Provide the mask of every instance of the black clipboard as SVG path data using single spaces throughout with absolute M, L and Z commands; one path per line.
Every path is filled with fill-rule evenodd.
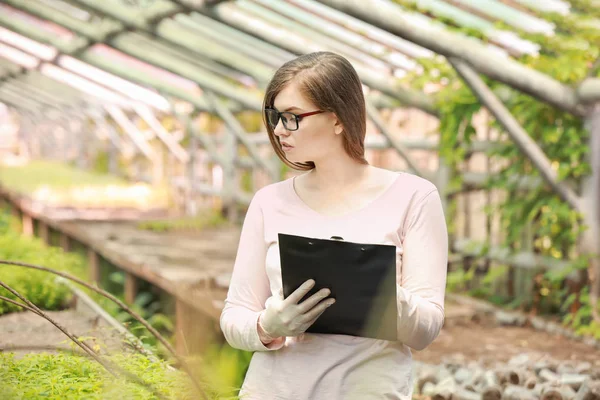
M 349 335 L 393 341 L 397 340 L 396 247 L 392 245 L 372 244 L 349 242 L 340 237 L 329 239 L 319 239 L 280 233 L 278 235 L 284 299 L 286 298 L 308 279 L 314 279 L 316 283 L 311 290 L 299 303 L 323 288 L 329 288 L 336 302 L 326 310 L 306 332 Z

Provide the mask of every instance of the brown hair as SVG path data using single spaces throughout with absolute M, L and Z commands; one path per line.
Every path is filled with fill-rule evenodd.
M 276 153 L 285 164 L 297 170 L 310 170 L 316 166 L 312 161 L 300 163 L 291 162 L 286 158 L 274 133 L 274 129 L 268 124 L 264 108 L 273 107 L 276 96 L 295 78 L 299 79 L 299 85 L 304 96 L 315 105 L 318 109 L 335 113 L 343 127 L 343 145 L 347 154 L 355 160 L 363 164 L 368 163 L 364 157 L 364 143 L 366 132 L 366 115 L 365 102 L 360 79 L 354 68 L 346 58 L 331 52 L 313 52 L 298 57 L 283 64 L 275 73 L 267 87 L 263 104 L 263 120 L 267 129 L 270 141 Z

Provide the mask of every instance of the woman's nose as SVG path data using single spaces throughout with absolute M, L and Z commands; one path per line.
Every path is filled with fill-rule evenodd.
M 289 135 L 289 133 L 285 128 L 282 121 L 279 121 L 274 130 L 274 134 L 277 136 L 285 136 Z

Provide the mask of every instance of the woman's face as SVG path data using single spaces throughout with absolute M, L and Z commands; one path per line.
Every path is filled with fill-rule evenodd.
M 277 136 L 287 159 L 292 162 L 304 162 L 311 161 L 315 162 L 331 155 L 332 151 L 337 151 L 341 146 L 341 139 L 342 127 L 333 113 L 327 112 L 301 118 L 298 124 L 298 130 L 290 131 L 285 128 L 280 120 L 275 128 L 273 133 Z M 288 111 L 298 115 L 319 110 L 318 108 L 304 97 L 297 83 L 293 80 L 275 97 L 273 107 L 280 112 Z

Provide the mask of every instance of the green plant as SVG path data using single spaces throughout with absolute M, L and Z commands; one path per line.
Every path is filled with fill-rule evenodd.
M 81 277 L 84 273 L 84 260 L 77 255 L 66 253 L 60 248 L 46 246 L 38 239 L 22 237 L 10 232 L 5 232 L 0 235 L 0 259 L 40 264 Z M 41 308 L 48 310 L 57 310 L 65 307 L 70 297 L 68 289 L 42 271 L 29 271 L 18 267 L 3 265 L 0 268 L 0 279 L 26 297 Z M 0 314 L 16 311 L 21 311 L 18 307 L 4 302 L 0 302 Z M 13 295 L 1 288 L 0 291 L 4 296 L 15 299 Z
M 163 312 L 163 306 L 161 303 L 161 298 L 152 293 L 148 290 L 144 289 L 137 294 L 133 304 L 129 305 L 133 311 L 146 320 L 155 329 L 166 338 L 172 338 L 174 333 L 174 323 L 171 317 Z M 110 314 L 118 321 L 128 328 L 128 330 L 140 338 L 148 350 L 157 351 L 161 355 L 169 355 L 166 350 L 153 335 L 149 334 L 148 330 L 138 321 L 127 312 L 121 309 L 118 305 L 99 295 L 93 294 L 92 297 Z M 124 285 L 124 272 L 115 272 L 110 275 L 110 280 L 117 284 Z M 116 297 L 124 301 L 122 293 Z
M 253 176 L 252 171 L 248 170 L 241 172 L 240 183 L 240 185 L 241 189 L 245 192 L 252 192 L 253 190 Z
M 585 287 L 580 293 L 573 293 L 567 296 L 561 308 L 564 314 L 562 321 L 564 325 L 569 327 L 575 330 L 576 334 L 594 337 L 595 339 L 600 340 L 600 324 L 592 319 L 592 306 L 589 294 L 589 288 Z M 568 310 L 576 300 L 580 301 L 581 305 L 575 313 L 569 313 Z
M 244 351 L 232 348 L 227 344 L 210 346 L 203 355 L 203 359 L 199 364 L 201 367 L 203 380 L 206 384 L 206 388 L 211 398 L 224 400 L 231 399 L 236 399 L 242 384 L 252 356 L 251 352 Z
M 86 262 L 84 257 L 76 253 L 65 253 L 61 248 L 48 246 L 39 240 L 20 236 L 10 231 L 0 232 L 0 259 L 11 262 L 39 265 L 45 268 L 69 274 L 85 283 Z M 46 271 L 14 265 L 1 264 L 0 269 L 0 280 L 44 310 L 59 310 L 65 307 L 71 297 L 71 293 L 67 286 L 60 283 L 58 277 Z M 143 314 L 143 318 L 149 320 L 150 327 L 163 333 L 171 334 L 173 329 L 172 324 L 166 316 L 156 313 L 158 301 L 153 298 L 153 304 L 147 305 L 144 301 L 144 295 L 149 293 L 142 292 L 138 297 L 138 301 L 134 307 L 138 315 Z M 145 344 L 148 348 L 159 344 L 157 338 L 146 331 L 142 324 L 113 302 L 88 288 L 81 288 L 111 314 L 118 317 L 125 322 L 134 322 L 137 330 L 144 329 L 144 333 L 149 335 Z M 16 311 L 22 311 L 21 308 L 8 302 L 0 301 L 0 314 Z M 0 209 L 0 221 L 15 220 L 8 214 L 6 209 Z M 14 300 L 13 294 L 1 288 L 0 293 Z M 166 345 L 159 348 L 167 353 Z M 114 273 L 112 277 L 120 275 Z
M 158 399 L 150 391 L 122 376 L 113 377 L 101 365 L 85 357 L 68 353 L 52 354 L 30 354 L 18 359 L 12 354 L 0 353 L 0 398 L 10 400 L 42 398 L 53 399 L 112 399 L 116 398 L 129 399 Z M 181 372 L 168 370 L 166 362 L 151 362 L 145 357 L 138 354 L 115 354 L 108 357 L 118 366 L 141 378 L 145 382 L 151 385 L 167 398 L 188 399 L 197 398 L 188 384 L 185 377 Z
M 20 225 L 17 220 L 17 219 L 12 217 L 10 213 L 10 209 L 5 205 L 0 204 L 0 235 L 4 235 L 11 231 L 16 232 L 20 231 Z
M 0 398 L 8 400 L 32 399 L 36 398 L 85 400 L 90 399 L 157 399 L 148 389 L 131 381 L 124 376 L 113 377 L 102 366 L 90 359 L 67 350 L 58 354 L 28 354 L 21 358 L 16 358 L 12 353 L 0 353 Z M 225 345 L 210 347 L 201 359 L 189 359 L 190 364 L 195 367 L 196 373 L 201 379 L 203 388 L 209 400 L 236 400 L 250 361 L 252 353 L 237 350 Z M 169 363 L 165 361 L 152 362 L 142 355 L 125 352 L 111 355 L 107 358 L 119 367 L 131 373 L 169 399 L 198 399 L 185 375 L 178 370 L 168 369 Z
M 21 359 L 16 359 L 10 354 L 0 354 L 0 398 L 5 399 L 45 398 L 108 399 L 119 397 L 135 399 L 156 398 L 147 389 L 123 377 L 114 380 L 100 364 L 79 355 L 62 354 L 58 356 L 43 354 L 30 354 Z M 210 395 L 209 399 L 235 399 L 248 365 L 252 353 L 239 351 L 226 346 L 212 346 L 202 359 L 195 361 L 196 375 L 202 379 L 204 388 Z M 64 253 L 60 248 L 48 247 L 38 240 L 22 237 L 7 229 L 15 219 L 0 208 L 0 258 L 17 261 L 42 264 L 82 277 L 85 263 L 80 255 Z M 2 265 L 0 269 L 0 278 L 43 309 L 59 309 L 66 305 L 69 295 L 65 285 L 59 284 L 46 272 L 12 266 Z M 109 359 L 156 388 L 169 398 L 197 398 L 188 379 L 179 371 L 166 371 L 167 362 L 152 363 L 141 354 L 112 354 Z M 147 318 L 152 327 L 162 332 L 173 333 L 172 320 L 162 313 L 158 298 L 148 291 L 142 291 L 138 295 L 132 308 Z M 103 297 L 84 289 L 111 314 L 129 326 L 144 339 L 144 347 L 156 354 L 161 345 L 151 336 L 145 337 L 140 324 Z M 0 301 L 0 310 L 8 312 L 22 309 Z M 112 274 L 112 280 L 123 283 L 122 274 Z M 97 351 L 104 347 L 99 345 L 94 347 Z M 1 294 L 12 298 L 7 292 Z
M 486 153 L 499 168 L 486 183 L 486 190 L 501 189 L 507 193 L 506 200 L 487 208 L 486 212 L 500 217 L 501 229 L 505 234 L 500 245 L 516 252 L 523 249 L 523 239 L 530 232 L 534 234 L 532 246 L 526 250 L 537 254 L 569 261 L 570 265 L 563 271 L 551 271 L 536 278 L 532 303 L 524 298 L 510 298 L 495 289 L 495 282 L 505 279 L 506 270 L 490 272 L 479 286 L 471 289 L 470 293 L 507 306 L 533 307 L 539 311 L 567 316 L 569 310 L 560 307 L 568 293 L 565 283 L 568 276 L 574 271 L 586 268 L 588 255 L 579 254 L 578 239 L 586 228 L 580 213 L 574 210 L 545 184 L 526 191 L 519 188 L 516 177 L 523 176 L 540 179 L 540 175 L 531 162 L 525 157 L 496 120 L 491 117 L 487 127 L 499 133 L 497 138 L 499 145 L 492 148 Z M 583 119 L 559 110 L 532 97 L 482 75 L 483 80 L 502 101 L 525 130 L 546 154 L 560 180 L 567 180 L 580 187 L 584 177 L 590 173 L 590 166 L 587 160 L 589 134 L 584 127 Z M 540 52 L 538 56 L 524 55 L 516 58 L 524 65 L 542 72 L 567 85 L 575 86 L 591 72 L 600 77 L 600 70 L 590 71 L 591 66 L 600 55 L 600 29 L 589 21 L 600 16 L 600 10 L 589 0 L 572 1 L 575 12 L 568 16 L 530 11 L 554 23 L 557 28 L 554 36 L 534 35 L 524 32 L 516 32 L 522 37 L 540 45 Z M 416 88 L 421 88 L 427 83 L 437 83 L 442 88 L 434 95 L 440 113 L 440 156 L 453 172 L 449 191 L 462 185 L 461 170 L 467 158 L 467 151 L 477 134 L 472 119 L 483 108 L 470 89 L 442 57 L 420 60 L 424 73 L 407 75 L 406 81 Z M 473 277 L 468 270 L 449 273 L 449 287 L 453 290 L 464 289 Z M 451 19 L 437 17 L 451 31 L 487 40 L 482 33 L 461 27 Z M 456 198 L 450 202 L 447 212 L 449 233 L 456 233 Z M 394 0 L 409 10 L 428 13 L 415 0 Z M 498 23 L 497 28 L 515 31 L 514 27 Z M 590 319 L 580 318 L 582 326 L 592 326 Z M 582 306 L 583 313 L 589 312 Z
M 98 151 L 94 157 L 93 166 L 93 171 L 97 173 L 104 174 L 108 174 L 109 172 L 109 156 L 108 152 L 104 151 Z
M 473 265 L 470 269 L 466 270 L 462 266 L 458 266 L 458 268 L 452 271 L 447 274 L 447 290 L 454 292 L 464 291 L 467 287 L 468 283 L 472 281 L 475 274 L 476 269 Z

